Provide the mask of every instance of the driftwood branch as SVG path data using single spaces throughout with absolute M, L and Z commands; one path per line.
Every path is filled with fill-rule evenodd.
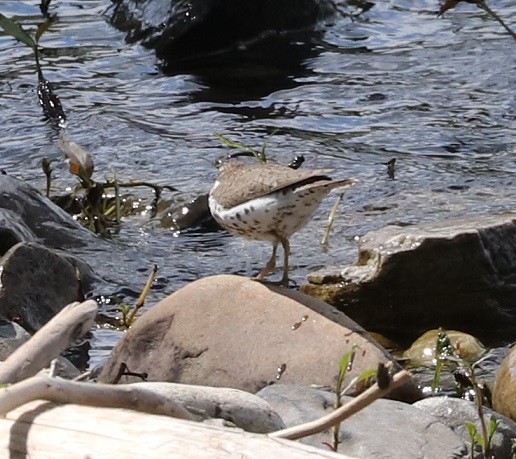
M 167 397 L 144 388 L 139 388 L 132 385 L 120 385 L 98 384 L 70 381 L 58 378 L 51 378 L 43 376 L 36 376 L 5 388 L 0 392 L 0 416 L 28 402 L 41 399 L 58 403 L 71 403 L 89 406 L 116 408 L 124 408 L 148 413 L 165 415 L 195 421 L 195 417 L 179 404 Z
M 296 426 L 271 433 L 269 436 L 275 438 L 282 438 L 291 440 L 295 440 L 322 432 L 341 422 L 370 404 L 377 399 L 386 395 L 394 389 L 403 385 L 411 380 L 411 376 L 409 372 L 403 370 L 394 375 L 388 386 L 382 390 L 377 383 L 348 403 L 327 415 L 317 420 Z
M 34 334 L 32 338 L 13 352 L 0 367 L 0 384 L 14 383 L 35 375 L 38 371 L 49 366 L 52 360 L 73 344 L 75 340 L 83 336 L 92 329 L 97 312 L 97 304 L 93 299 L 80 303 L 76 302 L 68 305 L 64 308 L 46 324 Z
M 29 457 L 33 458 L 56 457 L 75 459 L 87 457 L 111 457 L 119 459 L 146 458 L 176 458 L 180 457 L 201 459 L 220 458 L 239 458 L 254 459 L 273 458 L 306 459 L 321 458 L 346 459 L 350 457 L 304 444 L 226 428 L 221 428 L 164 416 L 159 416 L 132 411 L 90 407 L 71 404 L 63 405 L 53 405 L 38 400 L 10 412 L 4 417 L 0 417 L 0 457 Z
M 192 413 L 202 418 L 221 418 L 229 421 L 248 432 L 265 433 L 276 431 L 285 427 L 282 420 L 266 401 L 255 395 L 237 389 L 217 387 L 212 387 L 164 382 L 139 382 L 131 385 L 135 387 L 142 388 L 166 396 L 180 404 Z

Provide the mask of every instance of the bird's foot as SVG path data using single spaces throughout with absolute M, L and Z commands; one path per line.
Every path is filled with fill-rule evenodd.
M 292 288 L 294 288 L 298 286 L 297 282 L 296 282 L 292 279 L 286 278 L 288 279 L 282 279 L 278 281 L 276 281 L 266 280 L 257 276 L 257 277 L 252 278 L 252 280 L 258 281 L 266 285 L 282 286 L 286 288 L 294 287 Z

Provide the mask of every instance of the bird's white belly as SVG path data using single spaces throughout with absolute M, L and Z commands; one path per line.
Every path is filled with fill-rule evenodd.
M 288 238 L 303 227 L 308 222 L 326 193 L 309 192 L 304 189 L 296 192 L 290 191 L 284 194 L 281 192 L 257 198 L 228 209 L 224 208 L 209 197 L 209 204 L 210 210 L 215 220 L 230 232 L 250 239 L 272 241 L 277 239 L 276 235 Z M 311 195 L 303 197 L 303 195 Z

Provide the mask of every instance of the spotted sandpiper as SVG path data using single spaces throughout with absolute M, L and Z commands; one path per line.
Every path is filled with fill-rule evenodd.
M 306 225 L 324 198 L 333 188 L 350 186 L 357 181 L 353 179 L 333 180 L 327 175 L 332 170 L 295 170 L 286 166 L 267 164 L 247 164 L 237 160 L 231 159 L 218 164 L 219 175 L 209 194 L 209 205 L 212 215 L 219 224 L 233 234 L 254 240 L 270 241 L 273 245 L 272 255 L 265 267 L 255 279 L 261 280 L 275 268 L 277 246 L 281 243 L 284 253 L 283 276 L 280 284 L 288 286 L 288 264 L 290 248 L 289 239 L 292 235 Z

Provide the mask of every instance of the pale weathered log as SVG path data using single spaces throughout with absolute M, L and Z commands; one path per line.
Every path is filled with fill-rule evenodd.
M 115 458 L 119 459 L 146 458 L 187 458 L 191 459 L 234 458 L 258 459 L 269 458 L 310 459 L 314 457 L 344 459 L 351 457 L 287 440 L 275 439 L 263 435 L 216 427 L 167 417 L 141 413 L 129 410 L 87 407 L 71 404 L 60 406 L 37 401 L 18 408 L 0 419 L 0 457 L 17 457 L 21 453 L 33 458 Z
M 177 402 L 191 412 L 205 418 L 220 418 L 230 421 L 239 427 L 249 432 L 266 433 L 282 429 L 286 426 L 265 400 L 255 395 L 237 389 L 201 386 L 160 382 L 142 382 L 129 385 L 131 386 L 145 389 L 167 397 Z
M 395 374 L 387 387 L 382 389 L 376 383 L 364 392 L 346 404 L 325 416 L 314 421 L 275 432 L 269 434 L 270 437 L 294 440 L 322 432 L 341 422 L 370 404 L 379 398 L 383 397 L 396 388 L 408 383 L 411 379 L 411 373 L 403 370 Z
M 93 299 L 80 303 L 76 302 L 69 304 L 33 335 L 31 339 L 22 345 L 10 355 L 0 367 L 0 384 L 17 382 L 34 375 L 40 370 L 48 366 L 52 360 L 73 344 L 75 340 L 83 336 L 90 330 L 94 323 L 98 308 L 97 304 Z
M 58 378 L 52 378 L 44 376 L 35 376 L 0 390 L 0 416 L 30 401 L 42 399 L 59 403 L 73 403 L 92 406 L 116 408 L 126 408 L 150 413 L 167 415 L 184 419 L 195 420 L 194 416 L 179 404 L 168 397 L 144 388 L 139 388 L 134 385 L 120 385 L 96 384 L 71 381 Z

